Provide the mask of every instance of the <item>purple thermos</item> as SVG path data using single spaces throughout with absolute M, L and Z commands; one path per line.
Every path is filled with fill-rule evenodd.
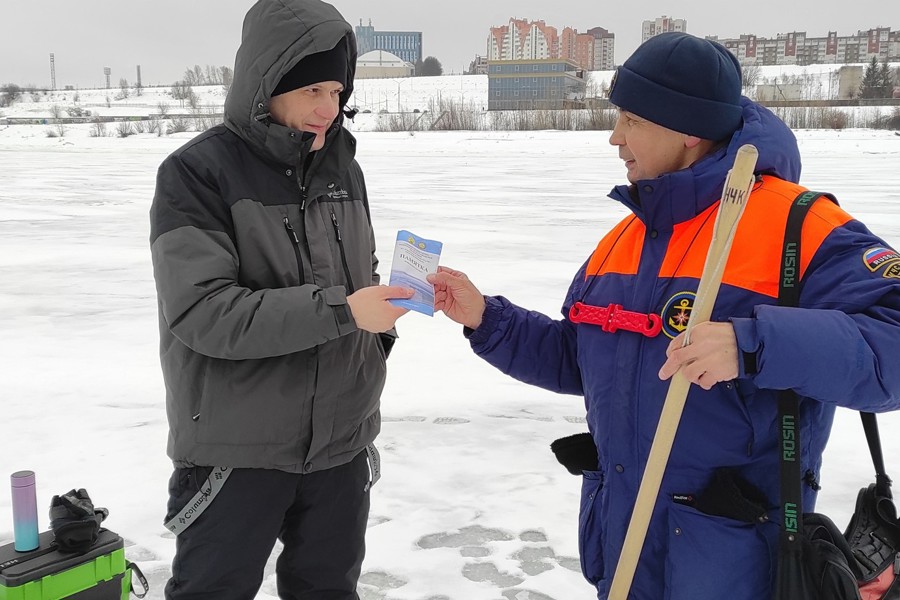
M 39 547 L 39 541 L 35 481 L 35 475 L 33 471 L 19 471 L 11 475 L 12 501 L 14 528 L 14 549 L 19 552 L 33 551 Z

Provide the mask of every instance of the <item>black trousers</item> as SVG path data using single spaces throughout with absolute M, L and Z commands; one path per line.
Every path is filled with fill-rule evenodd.
M 301 475 L 266 469 L 235 469 L 206 510 L 176 538 L 176 553 L 172 566 L 172 576 L 165 588 L 166 600 L 253 600 L 261 584 L 265 567 L 277 538 L 285 546 L 276 564 L 278 597 L 290 600 L 358 600 L 356 588 L 365 551 L 364 539 L 369 509 L 369 473 L 365 450 L 347 464 L 324 471 Z M 167 521 L 186 505 L 207 479 L 211 467 L 175 469 L 170 481 Z

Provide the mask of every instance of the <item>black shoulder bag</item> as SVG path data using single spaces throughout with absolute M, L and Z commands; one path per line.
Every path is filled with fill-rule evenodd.
M 803 478 L 801 473 L 799 399 L 792 390 L 779 392 L 779 427 L 781 431 L 781 501 L 782 516 L 777 573 L 773 600 L 900 600 L 900 528 L 890 488 L 891 480 L 885 472 L 876 418 L 873 413 L 860 413 L 876 473 L 876 482 L 859 491 L 853 516 L 843 535 L 828 517 L 819 513 L 802 513 L 801 490 Z M 778 304 L 782 306 L 797 306 L 799 299 L 800 245 L 802 223 L 810 207 L 823 194 L 805 191 L 795 199 L 789 215 L 784 242 Z

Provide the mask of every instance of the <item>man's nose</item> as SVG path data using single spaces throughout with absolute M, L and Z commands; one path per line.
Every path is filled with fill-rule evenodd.
M 339 103 L 337 98 L 327 98 L 318 104 L 315 111 L 322 117 L 332 120 L 337 116 L 339 109 Z
M 610 145 L 619 146 L 625 145 L 625 141 L 624 136 L 621 131 L 621 119 L 617 119 L 613 130 L 610 135 L 609 140 Z

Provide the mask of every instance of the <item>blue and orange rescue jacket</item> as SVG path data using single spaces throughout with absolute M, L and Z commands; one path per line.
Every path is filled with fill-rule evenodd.
M 777 307 L 783 237 L 789 208 L 799 192 L 800 155 L 792 132 L 768 110 L 744 98 L 744 124 L 724 148 L 683 170 L 612 190 L 611 196 L 633 211 L 605 237 L 575 277 L 558 320 L 515 306 L 503 297 L 489 297 L 482 325 L 468 336 L 475 353 L 518 380 L 553 391 L 584 396 L 589 428 L 598 451 L 599 471 L 584 473 L 580 518 L 580 552 L 583 574 L 606 599 L 668 386 L 658 378 L 668 343 L 686 327 L 709 245 L 724 179 L 739 146 L 750 142 L 759 149 L 758 179 L 738 228 L 711 320 L 733 323 L 740 349 L 755 360 L 755 372 L 746 372 L 743 361 L 738 379 L 717 384 L 709 392 L 692 385 L 662 484 L 630 596 L 636 600 L 755 600 L 770 597 L 778 538 L 779 468 L 776 389 L 794 389 L 801 397 L 801 448 L 805 511 L 813 510 L 822 456 L 837 405 L 877 412 L 900 408 L 900 270 L 900 255 L 832 202 L 819 198 L 804 222 L 799 263 L 802 286 L 799 308 Z M 730 467 L 765 494 L 770 521 L 754 524 L 703 513 L 686 501 L 706 489 L 715 470 Z M 623 310 L 659 316 L 658 332 L 610 331 L 593 324 L 574 324 L 567 316 L 576 302 L 598 307 L 621 305 Z

